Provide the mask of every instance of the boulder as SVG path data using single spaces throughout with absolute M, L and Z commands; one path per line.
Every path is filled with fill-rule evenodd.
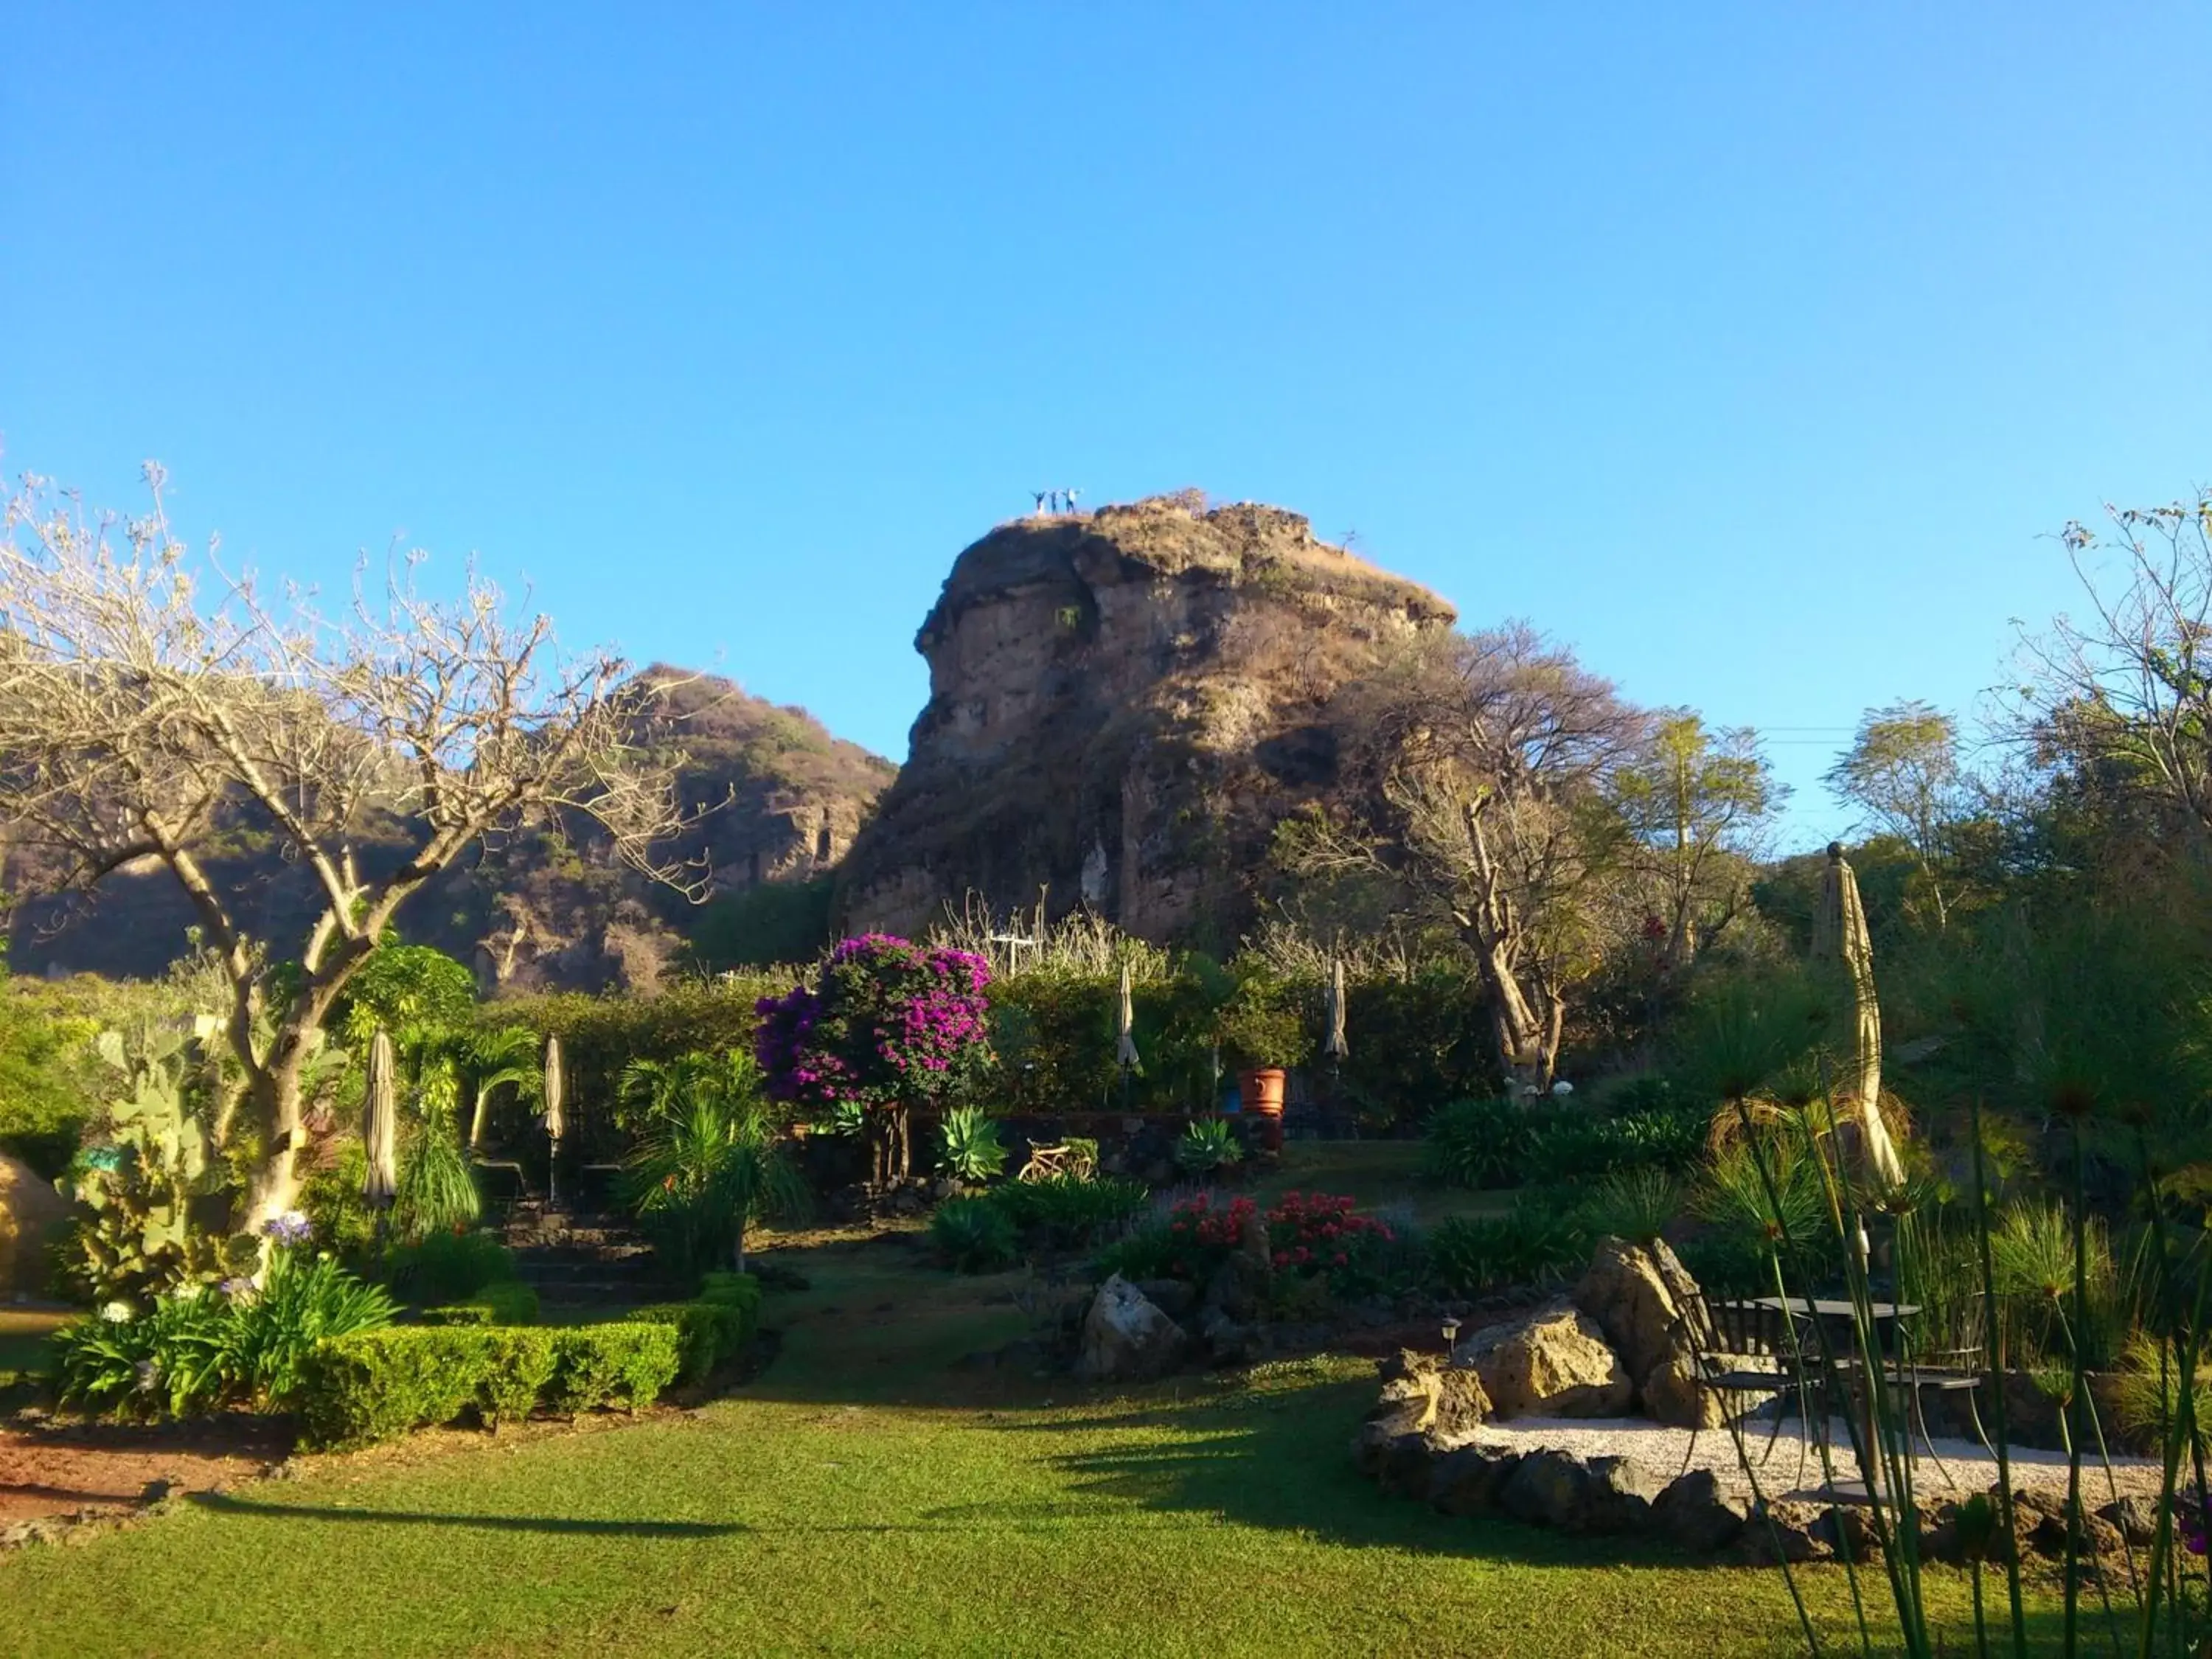
M 1083 1324 L 1076 1373 L 1087 1380 L 1120 1382 L 1146 1380 L 1167 1374 L 1182 1362 L 1188 1340 L 1182 1328 L 1117 1273 L 1103 1285 L 1093 1300 Z
M 1170 1317 L 1181 1321 L 1197 1306 L 1197 1288 L 1187 1279 L 1158 1279 L 1139 1281 L 1137 1287 L 1145 1297 Z
M 40 1294 L 46 1289 L 48 1245 L 57 1240 L 70 1218 L 70 1206 L 53 1185 L 15 1157 L 0 1152 L 0 1302 Z
M 1751 1515 L 1749 1501 L 1726 1487 L 1713 1471 L 1701 1469 L 1686 1473 L 1670 1482 L 1652 1503 L 1653 1524 L 1657 1530 L 1689 1551 L 1708 1553 L 1723 1550 L 1737 1540 Z
M 2138 1495 L 2126 1497 L 2098 1508 L 2094 1514 L 2115 1528 L 2127 1544 L 2140 1547 L 2150 1544 L 2154 1535 L 2158 1507 L 2155 1498 Z
M 1498 1491 L 1498 1505 L 1505 1514 L 1525 1522 L 1565 1530 L 1577 1529 L 1589 1494 L 1590 1474 L 1582 1462 L 1565 1451 L 1539 1450 L 1522 1456 Z
M 1663 1240 L 1638 1246 L 1610 1236 L 1600 1242 L 1590 1265 L 1571 1293 L 1574 1305 L 1594 1321 L 1619 1357 L 1647 1414 L 1676 1426 L 1716 1427 L 1722 1422 L 1719 1399 L 1695 1385 L 1697 1340 L 1711 1336 L 1691 1328 L 1698 1316 L 1697 1284 Z
M 1443 1513 L 1462 1516 L 1490 1513 L 1496 1508 L 1500 1490 L 1522 1460 L 1522 1454 L 1498 1445 L 1474 1443 L 1445 1453 L 1432 1467 L 1428 1496 L 1432 1504 Z
M 1832 1559 L 1833 1553 L 1832 1534 L 1824 1510 L 1813 1504 L 1778 1500 L 1753 1509 L 1735 1546 L 1734 1558 L 1751 1565 L 1771 1565 L 1784 1562 L 1795 1565 Z
M 1528 1414 L 1594 1417 L 1617 1415 L 1627 1409 L 1632 1393 L 1632 1380 L 1595 1322 L 1562 1297 L 1474 1333 L 1453 1351 L 1454 1365 L 1473 1370 L 1487 1395 L 1490 1413 L 1502 1419 Z

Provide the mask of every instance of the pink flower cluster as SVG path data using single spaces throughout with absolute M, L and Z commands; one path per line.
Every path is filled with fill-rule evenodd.
M 973 952 L 920 946 L 890 935 L 874 933 L 843 939 L 829 953 L 820 971 L 818 988 L 799 986 L 785 997 L 761 999 L 756 1048 L 772 1095 L 817 1106 L 848 1100 L 878 1107 L 934 1097 L 990 1060 L 988 1030 L 988 963 Z

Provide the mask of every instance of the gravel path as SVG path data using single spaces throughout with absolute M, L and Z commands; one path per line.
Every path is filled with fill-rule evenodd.
M 1688 1467 L 1711 1470 L 1735 1491 L 1750 1491 L 1732 1436 L 1723 1428 L 1692 1433 L 1639 1419 L 1521 1419 L 1486 1424 L 1458 1441 L 1523 1450 L 1557 1449 L 1580 1456 L 1622 1455 L 1671 1476 Z M 1773 1422 L 1756 1419 L 1745 1425 L 1746 1449 L 1757 1464 L 1760 1487 L 1771 1497 L 1820 1486 L 1823 1480 L 1819 1451 L 1796 1419 L 1785 1420 L 1769 1447 Z M 1932 1448 L 1915 1439 L 1915 1480 L 1923 1502 L 1959 1498 L 1994 1486 L 1998 1475 L 1995 1457 L 1977 1443 L 1937 1436 Z M 2114 1456 L 2110 1485 L 2100 1461 L 2093 1456 L 2084 1461 L 2083 1492 L 2093 1504 L 2110 1501 L 2115 1495 L 2155 1494 L 2160 1483 L 2156 1459 Z M 2068 1473 L 2063 1452 L 2017 1448 L 2009 1454 L 2014 1487 L 2063 1492 Z M 1828 1428 L 1839 1480 L 1856 1479 L 1845 1426 L 1837 1419 Z

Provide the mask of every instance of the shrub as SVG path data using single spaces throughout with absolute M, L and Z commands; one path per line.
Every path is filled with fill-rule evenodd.
M 841 1100 L 858 1100 L 871 1114 L 877 1182 L 908 1174 L 907 1121 L 911 1108 L 958 1098 L 976 1085 L 993 1059 L 988 1036 L 988 963 L 980 956 L 948 947 L 921 946 L 884 934 L 871 934 L 843 940 L 828 954 L 813 988 L 800 984 L 781 998 L 762 998 L 756 1048 L 772 1097 L 821 1110 Z
M 931 1218 L 930 1240 L 945 1261 L 957 1271 L 974 1273 L 991 1271 L 1007 1265 L 1016 1255 L 1016 1230 L 1012 1221 L 998 1204 L 989 1198 L 956 1198 L 939 1205 Z
M 729 1261 L 742 1264 L 747 1228 L 757 1219 L 803 1214 L 809 1194 L 760 1098 L 760 1070 L 750 1054 L 735 1051 L 721 1055 L 690 1054 L 666 1066 L 641 1063 L 624 1072 L 625 1087 L 650 1093 L 657 1113 L 625 1171 L 624 1195 L 672 1274 L 688 1283 Z
M 1165 1227 L 1167 1250 L 1165 1275 L 1203 1284 L 1243 1243 L 1257 1212 L 1256 1201 L 1241 1194 L 1224 1205 L 1218 1205 L 1212 1192 L 1201 1192 L 1172 1206 Z
M 1506 1286 L 1536 1283 L 1578 1268 L 1585 1260 L 1589 1239 L 1575 1218 L 1524 1204 L 1505 1217 L 1449 1217 L 1430 1231 L 1427 1243 L 1431 1271 L 1441 1287 L 1454 1293 L 1473 1295 Z
M 678 1330 L 673 1323 L 630 1322 L 557 1329 L 445 1326 L 398 1327 L 338 1338 L 319 1345 L 304 1365 L 300 1407 L 307 1444 L 325 1449 L 356 1446 L 453 1421 L 471 1410 L 488 1425 L 520 1419 L 538 1405 L 568 1413 L 611 1405 L 635 1409 L 655 1398 L 678 1371 Z
M 1362 1294 L 1379 1283 L 1382 1251 L 1395 1240 L 1394 1230 L 1378 1219 L 1358 1213 L 1351 1197 L 1291 1192 L 1265 1215 L 1272 1262 L 1278 1271 L 1326 1280 L 1333 1295 Z
M 226 1297 L 210 1287 L 196 1286 L 157 1299 L 146 1315 L 135 1314 L 125 1302 L 111 1303 L 98 1315 L 64 1326 L 52 1336 L 61 1403 L 131 1415 L 185 1414 L 211 1407 L 222 1394 L 222 1365 L 229 1310 Z
M 1133 1180 L 1105 1176 L 1087 1180 L 1071 1175 L 1060 1175 L 1034 1182 L 1018 1182 L 999 1187 L 985 1200 L 998 1208 L 1024 1238 L 1058 1248 L 1083 1249 L 1143 1210 L 1149 1200 L 1146 1187 Z
M 1174 1150 L 1176 1166 L 1185 1174 L 1193 1177 L 1204 1177 L 1242 1161 L 1244 1151 L 1226 1120 L 1216 1118 L 1193 1121 L 1186 1127 Z
M 422 1317 L 425 1323 L 451 1325 L 523 1326 L 537 1324 L 540 1313 L 540 1299 L 534 1287 L 519 1281 L 499 1281 L 484 1286 L 461 1303 L 424 1310 Z
M 279 1408 L 289 1408 L 299 1392 L 306 1357 L 322 1340 L 391 1325 L 396 1309 L 383 1287 L 365 1283 L 326 1255 L 310 1257 L 304 1248 L 278 1248 L 272 1251 L 259 1287 L 239 1286 L 231 1296 L 222 1365 L 229 1392 Z
M 1578 1108 L 1539 1109 L 1533 1117 L 1533 1139 L 1525 1154 L 1522 1178 L 1535 1184 L 1549 1184 L 1583 1180 L 1623 1170 L 1652 1168 L 1683 1173 L 1695 1167 L 1704 1152 L 1708 1124 L 1707 1114 L 1693 1109 L 1643 1111 L 1610 1118 L 1595 1116 Z
M 451 1121 L 441 1120 L 417 1123 L 401 1164 L 390 1224 L 402 1239 L 416 1240 L 473 1226 L 482 1213 L 482 1200 L 472 1170 Z
M 328 1255 L 311 1256 L 302 1246 L 278 1244 L 258 1288 L 240 1278 L 218 1289 L 199 1285 L 161 1297 L 143 1314 L 124 1302 L 111 1303 L 95 1317 L 76 1322 L 55 1335 L 62 1400 L 98 1411 L 184 1416 L 238 1402 L 285 1409 L 295 1401 L 307 1358 L 323 1340 L 388 1326 L 394 1309 L 382 1289 L 362 1282 Z
M 1117 1273 L 1131 1281 L 1176 1277 L 1176 1246 L 1164 1219 L 1145 1223 L 1104 1248 L 1094 1260 L 1094 1271 L 1100 1279 Z
M 418 1305 L 449 1305 L 467 1301 L 488 1285 L 514 1279 L 514 1256 L 495 1235 L 482 1231 L 434 1233 L 416 1243 L 392 1247 L 383 1259 L 383 1277 L 393 1293 L 402 1300 Z
M 628 1317 L 636 1322 L 672 1325 L 678 1332 L 679 1376 L 684 1382 L 695 1386 L 704 1382 L 720 1365 L 743 1351 L 757 1330 L 757 1297 L 749 1301 L 700 1299 L 644 1307 L 633 1310 Z
M 678 1370 L 678 1333 L 669 1324 L 626 1322 L 573 1328 L 553 1332 L 558 1362 L 544 1401 L 555 1412 L 573 1415 L 588 1410 L 617 1407 L 633 1411 L 650 1404 L 675 1379 Z
M 979 1107 L 962 1106 L 948 1110 L 939 1127 L 939 1167 L 961 1182 L 979 1183 L 1000 1175 L 1008 1157 L 995 1124 Z
M 1659 1237 L 1684 1209 L 1687 1192 L 1684 1183 L 1662 1168 L 1644 1168 L 1614 1172 L 1601 1182 L 1583 1209 L 1591 1231 L 1598 1235 L 1613 1235 L 1635 1243 L 1647 1243 Z
M 1450 1184 L 1473 1189 L 1514 1185 L 1523 1179 L 1527 1158 L 1534 1144 L 1537 1125 L 1531 1110 L 1505 1099 L 1472 1099 L 1455 1102 L 1435 1110 L 1426 1121 L 1423 1154 L 1424 1168 L 1432 1177 Z

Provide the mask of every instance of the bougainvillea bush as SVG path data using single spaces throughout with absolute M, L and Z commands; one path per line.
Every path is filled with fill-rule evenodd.
M 988 1024 L 988 964 L 981 956 L 953 948 L 922 946 L 889 935 L 870 934 L 843 940 L 830 951 L 811 986 L 801 984 L 784 996 L 760 999 L 757 1052 L 771 1097 L 824 1115 L 856 1104 L 866 1113 L 877 1183 L 906 1176 L 910 1166 L 909 1113 L 914 1107 L 947 1103 L 969 1095 L 992 1062 Z

